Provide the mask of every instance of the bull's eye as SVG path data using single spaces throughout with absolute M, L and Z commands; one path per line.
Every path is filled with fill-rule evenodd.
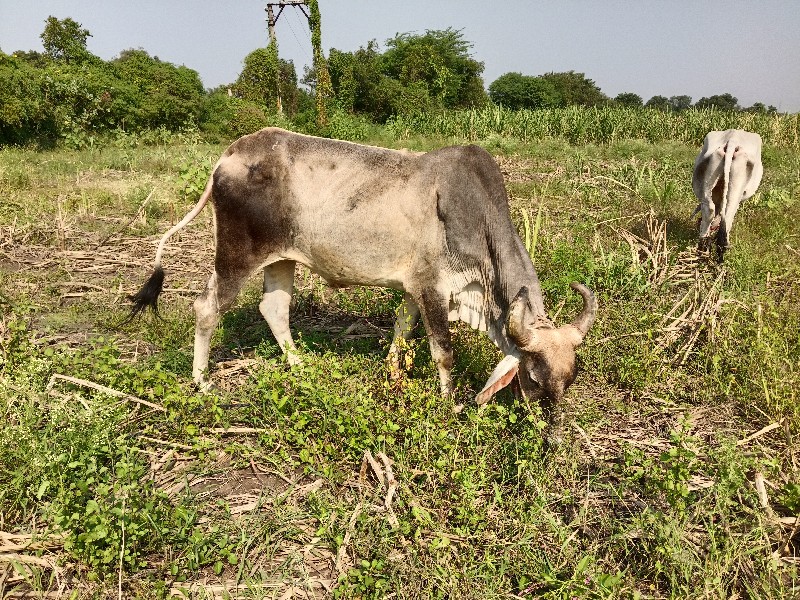
M 531 370 L 528 370 L 528 376 L 531 383 L 532 384 L 537 387 L 541 387 L 541 383 L 537 380 L 535 372 Z

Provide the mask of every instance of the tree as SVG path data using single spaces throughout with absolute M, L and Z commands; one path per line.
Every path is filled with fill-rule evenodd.
M 522 109 L 534 109 L 560 106 L 561 99 L 552 83 L 540 77 L 526 76 L 516 72 L 511 72 L 502 75 L 489 85 L 489 95 L 492 101 L 513 110 Z
M 777 108 L 772 105 L 767 106 L 760 102 L 755 102 L 753 105 L 745 109 L 746 112 L 762 114 L 774 114 L 777 112 Z
M 177 66 L 151 56 L 143 49 L 131 49 L 124 51 L 111 63 L 118 78 L 134 88 L 138 94 L 135 109 L 129 117 L 128 123 L 136 127 L 164 127 L 171 130 L 177 130 L 189 123 L 196 123 L 205 91 L 201 80 L 197 72 L 184 66 Z
M 231 88 L 234 94 L 241 98 L 258 104 L 272 112 L 276 111 L 278 90 L 281 96 L 284 110 L 289 114 L 294 114 L 297 102 L 297 78 L 293 63 L 282 59 L 278 59 L 277 54 L 271 47 L 255 49 L 244 58 L 244 68 Z M 279 85 L 276 91 L 276 81 Z
M 24 144 L 38 138 L 42 140 L 56 138 L 59 124 L 55 116 L 52 102 L 48 102 L 44 96 L 45 71 L 17 57 L 16 53 L 10 56 L 0 52 L 0 146 L 7 144 Z
M 691 103 L 692 99 L 691 96 L 685 95 L 680 95 L 676 96 L 673 96 L 668 99 L 672 109 L 676 111 L 680 111 L 685 110 L 691 107 Z
M 427 95 L 435 105 L 448 108 L 462 108 L 483 104 L 486 100 L 482 79 L 483 63 L 474 60 L 470 55 L 472 44 L 465 40 L 461 31 L 450 28 L 443 30 L 427 30 L 424 35 L 400 34 L 386 41 L 387 49 L 381 58 L 381 73 L 396 80 L 404 87 L 427 90 Z
M 337 104 L 339 108 L 347 112 L 353 112 L 354 108 L 357 90 L 357 84 L 355 79 L 354 68 L 355 57 L 353 53 L 343 52 L 333 48 L 329 51 L 328 64 L 328 69 L 332 87 Z
M 695 104 L 699 108 L 715 108 L 727 111 L 736 111 L 740 110 L 740 106 L 738 104 L 738 99 L 729 93 L 723 93 L 725 94 L 714 95 L 702 98 Z
M 659 95 L 657 95 L 652 97 L 645 103 L 645 107 L 661 110 L 667 111 L 672 109 L 672 105 L 667 97 Z
M 46 68 L 51 61 L 50 57 L 46 54 L 35 51 L 15 51 L 12 56 L 29 64 L 30 65 L 40 69 Z
M 624 92 L 619 94 L 614 98 L 614 102 L 621 105 L 626 106 L 639 107 L 643 106 L 643 101 L 642 97 L 637 94 L 629 92 Z
M 87 49 L 87 38 L 92 35 L 78 23 L 70 18 L 60 20 L 50 15 L 46 20 L 45 28 L 40 37 L 47 55 L 54 60 L 68 63 L 79 62 L 89 56 Z
M 322 50 L 321 35 L 321 16 L 317 0 L 306 0 L 309 10 L 309 25 L 311 32 L 311 39 L 313 54 L 314 69 L 316 73 L 316 84 L 315 95 L 317 114 L 317 125 L 322 126 L 327 125 L 327 112 L 326 108 L 329 98 L 333 95 L 333 91 L 327 64 Z
M 400 34 L 387 41 L 387 50 L 382 53 L 374 39 L 354 52 L 343 52 L 332 48 L 329 54 L 328 69 L 337 104 L 343 110 L 370 115 L 372 119 L 382 122 L 394 114 L 443 108 L 462 108 L 483 104 L 487 100 L 480 75 L 484 65 L 469 56 L 471 44 L 464 40 L 460 31 L 449 29 L 441 31 L 427 31 L 424 35 Z M 315 87 L 317 73 L 312 69 L 305 73 L 302 83 Z
M 362 47 L 354 52 L 343 52 L 333 48 L 329 52 L 328 68 L 334 93 L 335 101 L 339 108 L 345 111 L 369 115 L 374 120 L 383 122 L 395 112 L 394 105 L 399 101 L 401 84 L 381 72 L 381 55 L 376 40 L 371 40 L 366 47 Z M 316 73 L 312 70 L 307 70 L 301 82 L 313 88 L 316 84 Z
M 755 102 L 753 105 L 744 110 L 747 112 L 754 113 L 767 114 L 767 106 L 760 102 Z
M 273 60 L 273 56 L 268 48 L 258 48 L 248 54 L 244 59 L 244 66 L 236 81 L 232 86 L 232 90 L 238 97 L 270 107 L 275 103 L 276 91 L 274 83 L 278 78 L 277 65 Z
M 592 80 L 586 77 L 584 73 L 577 73 L 573 71 L 559 73 L 551 72 L 543 75 L 540 77 L 551 83 L 561 99 L 563 105 L 576 105 L 593 106 L 605 104 L 609 99 Z

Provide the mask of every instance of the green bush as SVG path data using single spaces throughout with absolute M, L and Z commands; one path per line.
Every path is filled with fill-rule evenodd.
M 58 135 L 59 127 L 52 106 L 46 102 L 43 91 L 46 84 L 45 69 L 37 68 L 15 57 L 0 53 L 0 145 L 11 144 L 23 144 L 35 139 L 52 140 Z
M 507 108 L 514 110 L 523 109 L 531 109 L 555 107 L 561 104 L 561 98 L 552 82 L 540 77 L 525 76 L 519 73 L 512 73 L 503 74 L 489 86 L 489 95 L 492 101 Z
M 151 57 L 142 50 L 124 51 L 115 61 L 105 62 L 88 54 L 86 60 L 66 62 L 37 57 L 29 62 L 22 53 L 20 57 L 0 53 L 0 144 L 52 143 L 61 140 L 71 147 L 80 148 L 94 144 L 103 133 L 120 129 L 133 132 L 162 128 L 172 131 L 197 126 L 205 93 L 197 73 L 185 67 L 178 67 Z

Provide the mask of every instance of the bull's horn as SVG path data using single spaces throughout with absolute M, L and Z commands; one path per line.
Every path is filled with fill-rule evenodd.
M 511 340 L 520 348 L 527 346 L 531 339 L 530 333 L 525 326 L 525 315 L 529 305 L 528 288 L 523 286 L 510 304 L 506 325 L 508 334 Z
M 582 338 L 588 332 L 595 320 L 597 309 L 597 302 L 595 297 L 591 290 L 581 283 L 575 282 L 571 282 L 570 287 L 582 296 L 584 302 L 584 306 L 582 311 L 571 324 L 581 333 Z

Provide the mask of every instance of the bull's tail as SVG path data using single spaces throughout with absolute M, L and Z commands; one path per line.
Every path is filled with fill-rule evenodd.
M 166 244 L 170 237 L 185 227 L 202 211 L 211 195 L 213 183 L 213 169 L 204 191 L 197 203 L 190 212 L 185 215 L 182 220 L 166 232 L 161 239 L 157 249 L 153 272 L 139 291 L 135 294 L 128 297 L 133 305 L 128 316 L 123 323 L 127 323 L 138 316 L 149 308 L 158 317 L 157 300 L 163 288 L 165 274 L 161 265 L 161 260 Z
M 735 139 L 731 139 L 727 143 L 725 147 L 724 163 L 723 168 L 723 195 L 721 208 L 719 212 L 720 216 L 726 214 L 731 176 L 731 169 L 733 156 L 738 147 Z

